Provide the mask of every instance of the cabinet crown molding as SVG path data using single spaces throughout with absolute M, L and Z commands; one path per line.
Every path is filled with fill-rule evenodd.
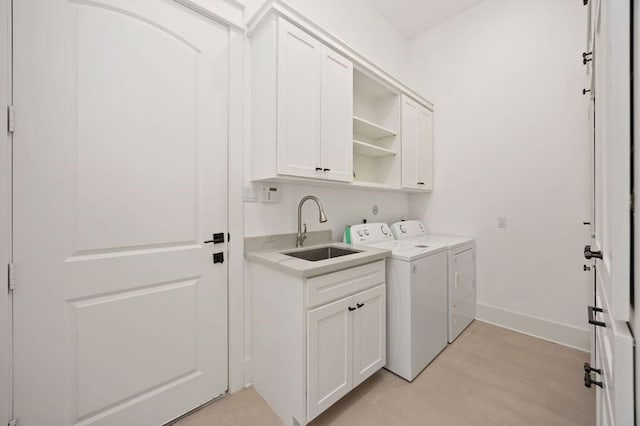
M 249 39 L 262 24 L 274 15 L 282 17 L 309 33 L 353 62 L 355 68 L 381 81 L 391 89 L 407 96 L 431 110 L 435 109 L 434 104 L 423 96 L 358 52 L 347 43 L 310 19 L 298 11 L 285 0 L 272 0 L 266 2 L 246 23 Z

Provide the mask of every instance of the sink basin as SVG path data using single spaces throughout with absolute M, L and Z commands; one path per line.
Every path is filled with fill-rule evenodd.
M 302 250 L 284 253 L 283 254 L 297 258 L 309 261 L 316 261 L 325 260 L 348 255 L 359 253 L 361 251 L 355 250 L 347 249 L 336 247 L 329 246 L 327 247 L 323 247 L 305 250 Z

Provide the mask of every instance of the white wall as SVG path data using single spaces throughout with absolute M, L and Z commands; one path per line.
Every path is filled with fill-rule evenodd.
M 586 75 L 580 57 L 586 43 L 585 10 L 581 2 L 570 0 L 485 0 L 476 6 L 412 40 L 409 49 L 412 86 L 435 102 L 435 192 L 428 196 L 411 196 L 412 214 L 424 218 L 430 231 L 475 235 L 477 239 L 477 285 L 480 317 L 553 340 L 587 348 L 586 309 L 591 291 L 587 273 L 582 272 L 582 247 L 588 240 L 587 228 L 581 224 L 590 216 L 590 157 L 586 118 L 587 100 L 581 93 Z M 498 216 L 507 217 L 507 229 L 497 229 Z
M 403 81 L 407 78 L 407 40 L 396 30 L 365 0 L 283 0 L 288 4 L 314 22 L 348 44 L 356 51 L 372 61 L 393 76 Z M 242 0 L 246 4 L 245 15 L 249 19 L 265 1 L 261 0 Z
M 307 201 L 303 208 L 303 222 L 307 223 L 309 231 L 314 231 L 328 229 L 332 231 L 333 239 L 341 241 L 345 225 L 361 223 L 364 218 L 369 222 L 392 222 L 407 218 L 409 211 L 409 196 L 401 193 L 336 188 L 302 185 L 279 184 L 282 195 L 282 202 L 275 204 L 245 203 L 245 236 L 257 236 L 271 234 L 293 233 L 297 231 L 297 207 L 300 200 L 307 195 L 316 195 L 322 203 L 328 219 L 323 225 L 318 222 L 318 209 L 313 201 Z M 372 209 L 375 204 L 379 207 L 378 215 L 373 215 Z

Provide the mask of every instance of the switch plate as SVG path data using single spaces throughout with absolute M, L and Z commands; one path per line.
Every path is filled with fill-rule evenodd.
M 498 217 L 497 220 L 497 228 L 500 229 L 506 229 L 507 227 L 507 218 L 505 217 Z
M 260 202 L 265 203 L 280 203 L 280 190 L 279 186 L 275 185 L 261 185 L 259 194 L 260 198 Z
M 258 202 L 258 196 L 255 185 L 251 184 L 246 184 L 244 185 L 244 189 L 243 200 L 246 202 Z

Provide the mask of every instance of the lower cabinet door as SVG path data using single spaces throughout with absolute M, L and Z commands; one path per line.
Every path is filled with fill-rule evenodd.
M 386 321 L 385 284 L 365 291 L 354 296 L 356 309 L 354 317 L 354 335 L 353 384 L 354 388 L 385 365 L 386 361 Z
M 356 309 L 353 296 L 351 296 L 312 310 L 307 313 L 307 420 L 310 421 L 349 392 L 353 386 L 353 320 Z

